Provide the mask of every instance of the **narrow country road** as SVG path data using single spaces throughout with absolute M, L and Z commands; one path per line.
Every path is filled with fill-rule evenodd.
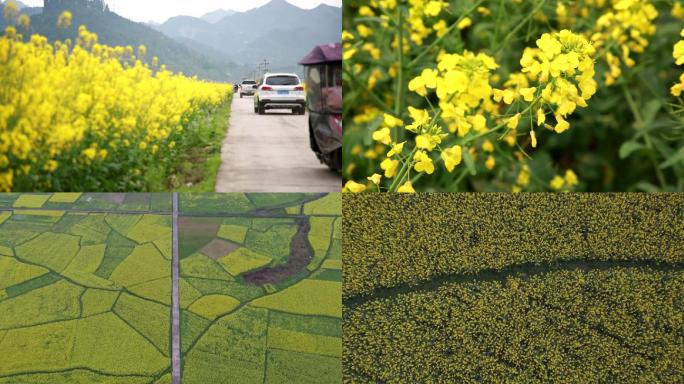
M 275 110 L 267 111 L 266 115 L 259 115 L 254 113 L 252 97 L 247 96 L 241 100 L 237 94 L 233 101 L 228 133 L 221 150 L 222 163 L 218 172 L 216 188 L 217 192 L 336 192 L 341 190 L 341 178 L 339 174 L 329 171 L 325 165 L 321 164 L 310 148 L 308 132 L 308 116 L 292 115 L 289 110 Z
M 179 257 L 178 214 L 179 198 L 177 193 L 173 193 L 172 196 L 172 307 L 171 311 L 172 317 L 171 321 L 172 343 L 172 384 L 181 384 L 181 356 L 180 323 L 180 302 L 179 279 Z

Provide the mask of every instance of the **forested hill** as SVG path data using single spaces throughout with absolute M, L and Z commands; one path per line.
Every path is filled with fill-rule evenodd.
M 230 12 L 217 21 L 187 16 L 173 17 L 156 28 L 170 37 L 187 41 L 193 41 L 212 48 L 234 62 L 253 68 L 257 63 L 267 59 L 271 64 L 271 68 L 289 71 L 298 71 L 297 62 L 316 45 L 340 41 L 342 26 L 342 12 L 340 8 L 322 4 L 312 9 L 302 9 L 283 0 L 271 0 L 268 4 L 243 12 Z
M 166 64 L 169 69 L 189 75 L 195 75 L 204 79 L 219 81 L 230 81 L 235 77 L 236 65 L 215 55 L 200 44 L 188 44 L 168 37 L 144 24 L 131 21 L 110 11 L 102 0 L 46 0 L 44 8 L 31 16 L 31 33 L 38 33 L 47 37 L 51 40 L 63 40 L 69 38 L 76 38 L 79 25 L 86 25 L 88 29 L 98 34 L 100 42 L 109 45 L 134 46 L 145 45 L 147 49 L 147 61 L 151 61 L 154 56 L 158 57 L 161 63 Z M 72 25 L 67 29 L 57 27 L 57 19 L 64 10 L 72 11 L 73 17 Z

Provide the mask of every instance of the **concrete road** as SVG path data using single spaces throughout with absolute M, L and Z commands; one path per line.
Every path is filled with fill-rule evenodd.
M 171 326 L 172 330 L 172 384 L 181 384 L 181 354 L 180 313 L 179 268 L 179 248 L 178 225 L 178 193 L 173 193 L 172 196 L 172 311 L 172 322 Z
M 292 115 L 289 110 L 271 110 L 262 115 L 254 113 L 253 99 L 249 95 L 242 99 L 235 95 L 232 105 L 229 130 L 221 151 L 222 162 L 217 178 L 216 192 L 337 192 L 341 190 L 341 176 L 328 170 L 326 166 L 321 164 L 310 148 L 308 132 L 308 116 Z

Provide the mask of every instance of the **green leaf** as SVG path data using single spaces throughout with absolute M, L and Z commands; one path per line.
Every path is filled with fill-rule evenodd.
M 635 184 L 633 188 L 637 191 L 647 192 L 651 193 L 652 192 L 660 192 L 660 189 L 656 186 L 648 182 L 644 181 Z
M 674 154 L 668 158 L 660 166 L 661 170 L 672 166 L 682 161 L 684 161 L 684 149 L 681 149 L 681 150 Z
M 628 141 L 624 143 L 620 147 L 619 151 L 619 155 L 620 159 L 624 159 L 628 157 L 632 153 L 636 151 L 645 147 L 644 145 L 638 142 L 632 141 Z
M 473 176 L 477 174 L 477 172 L 474 161 L 470 153 L 466 150 L 464 150 L 463 153 L 463 159 L 467 168 L 469 172 Z
M 660 100 L 654 99 L 645 104 L 642 110 L 643 122 L 645 126 L 647 126 L 654 121 L 657 114 L 661 107 Z

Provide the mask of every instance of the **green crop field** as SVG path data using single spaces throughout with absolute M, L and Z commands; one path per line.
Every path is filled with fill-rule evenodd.
M 319 195 L 295 194 L 246 194 L 243 199 L 223 205 L 224 197 L 208 195 L 181 196 L 182 217 L 180 245 L 183 375 L 183 383 L 340 383 L 342 378 L 341 365 L 342 349 L 341 194 Z
M 171 223 L 168 212 L 160 214 L 157 209 L 171 209 L 158 204 L 162 197 L 170 201 L 169 195 L 140 195 L 134 203 L 128 195 L 25 194 L 21 195 L 5 195 L 0 201 L 0 280 L 0 353 L 3 357 L 0 367 L 0 383 L 161 383 L 170 368 L 170 314 L 169 300 L 148 287 L 159 280 L 171 285 L 170 243 Z M 120 214 L 116 212 L 129 209 L 142 210 L 139 214 Z
M 173 208 L 170 194 L 0 194 L 0 371 L 0 383 L 13 384 L 131 383 L 150 384 L 172 383 L 172 308 Z M 183 383 L 245 383 L 340 382 L 341 378 L 342 337 L 341 332 L 341 195 L 286 195 L 187 195 L 181 195 L 178 227 L 180 266 L 179 293 Z M 311 210 L 322 198 L 333 204 L 329 211 Z
M 375 195 L 344 195 L 344 347 L 343 371 L 345 383 L 505 383 L 676 383 L 684 374 L 684 194 L 562 194 L 459 194 Z

